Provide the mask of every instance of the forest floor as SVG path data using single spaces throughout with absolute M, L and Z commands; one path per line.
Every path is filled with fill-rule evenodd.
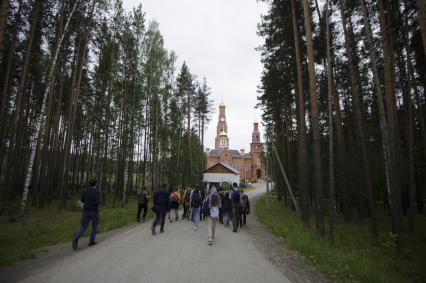
M 63 210 L 58 212 L 58 203 L 54 202 L 41 210 L 28 205 L 25 216 L 18 221 L 12 222 L 7 214 L 0 215 L 0 266 L 5 266 L 10 265 L 19 260 L 35 258 L 37 255 L 46 251 L 46 247 L 70 241 L 74 233 L 79 227 L 81 213 L 81 209 L 72 208 L 71 200 L 69 206 Z M 135 199 L 131 198 L 125 208 L 117 201 L 116 208 L 112 207 L 112 200 L 107 199 L 107 204 L 100 209 L 101 218 L 98 228 L 98 233 L 102 233 L 114 229 L 136 222 L 136 216 L 137 204 Z M 152 217 L 152 212 L 148 209 L 148 218 Z M 87 236 L 90 232 L 90 225 L 85 234 Z M 79 196 L 76 195 L 73 199 L 78 200 Z
M 78 252 L 71 251 L 70 242 L 49 248 L 47 252 L 34 259 L 19 262 L 13 266 L 0 269 L 0 282 L 20 281 L 25 282 L 163 282 L 247 282 L 327 282 L 328 280 L 313 267 L 299 259 L 296 253 L 287 250 L 277 242 L 278 237 L 266 231 L 265 227 L 257 221 L 254 213 L 248 216 L 248 225 L 237 233 L 232 233 L 231 228 L 227 228 L 218 223 L 216 230 L 216 238 L 212 246 L 207 245 L 207 232 L 206 221 L 201 222 L 199 229 L 194 231 L 191 223 L 184 219 L 171 224 L 166 222 L 165 233 L 151 236 L 150 223 L 136 224 L 101 234 L 97 239 L 99 244 L 94 247 L 86 247 L 87 239 L 82 239 Z M 253 199 L 265 192 L 265 185 L 259 182 L 254 189 L 246 193 Z
M 267 226 L 269 230 L 279 237 L 282 246 L 294 251 L 316 266 L 321 271 L 337 281 L 350 282 L 426 282 L 426 271 L 425 267 L 426 255 L 426 215 L 420 215 L 416 216 L 416 231 L 412 234 L 408 233 L 406 225 L 401 239 L 402 249 L 400 253 L 396 251 L 390 230 L 390 215 L 383 213 L 378 213 L 379 225 L 379 238 L 375 240 L 371 237 L 368 219 L 361 221 L 354 216 L 351 223 L 346 223 L 338 215 L 335 222 L 335 242 L 332 246 L 326 235 L 322 240 L 316 233 L 314 225 L 315 221 L 313 211 L 311 215 L 311 226 L 308 230 L 303 227 L 300 216 L 275 198 L 271 198 L 270 205 L 270 210 L 266 210 L 266 204 L 264 196 L 258 203 L 256 210 L 259 220 Z M 408 220 L 404 218 L 405 225 Z

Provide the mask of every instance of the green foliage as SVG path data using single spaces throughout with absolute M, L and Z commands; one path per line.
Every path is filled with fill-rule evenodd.
M 39 210 L 33 207 L 29 207 L 24 218 L 17 222 L 11 222 L 7 215 L 0 216 L 0 250 L 0 266 L 10 265 L 19 260 L 34 258 L 38 252 L 43 251 L 46 247 L 60 243 L 66 242 L 70 242 L 74 233 L 79 227 L 81 210 L 69 207 L 61 211 L 56 210 L 58 206 L 57 202 L 53 202 L 42 210 Z M 107 200 L 107 205 L 100 208 L 100 223 L 98 227 L 98 233 L 100 233 L 127 225 L 136 221 L 137 203 L 135 199 L 131 199 L 125 207 L 120 207 L 113 208 L 111 200 Z M 85 233 L 85 237 L 89 235 L 91 229 L 90 224 Z M 152 212 L 149 208 L 147 218 L 152 218 Z
M 426 248 L 426 217 L 422 215 L 418 217 L 418 230 L 410 235 L 406 230 L 402 235 L 404 244 L 400 253 L 395 250 L 393 236 L 386 231 L 390 230 L 388 226 L 389 221 L 389 215 L 381 214 L 379 218 L 379 240 L 373 240 L 369 232 L 367 222 L 354 219 L 351 223 L 344 222 L 340 217 L 336 217 L 335 242 L 333 246 L 328 239 L 319 237 L 312 226 L 305 230 L 298 214 L 286 207 L 280 202 L 273 198 L 270 202 L 271 210 L 266 210 L 265 198 L 261 198 L 256 205 L 256 214 L 259 218 L 273 233 L 282 237 L 282 241 L 285 246 L 298 252 L 308 261 L 316 265 L 320 271 L 324 272 L 337 281 L 346 282 L 426 282 L 426 271 L 424 267 L 426 256 L 424 252 Z

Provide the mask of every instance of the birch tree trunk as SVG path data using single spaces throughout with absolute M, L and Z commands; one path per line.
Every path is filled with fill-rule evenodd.
M 38 143 L 42 143 L 43 139 L 43 134 L 40 132 L 44 123 L 45 117 L 47 97 L 49 93 L 52 86 L 53 75 L 56 65 L 59 52 L 62 46 L 63 41 L 68 30 L 70 21 L 74 14 L 80 1 L 76 0 L 72 8 L 65 25 L 59 43 L 56 47 L 50 68 L 47 78 L 47 83 L 45 91 L 43 95 L 41 109 L 35 123 L 35 130 L 34 139 L 31 146 L 29 162 L 26 172 L 26 176 L 23 191 L 21 202 L 21 209 L 20 214 L 22 215 L 25 210 L 30 183 L 32 174 L 35 155 L 36 151 L 36 147 Z

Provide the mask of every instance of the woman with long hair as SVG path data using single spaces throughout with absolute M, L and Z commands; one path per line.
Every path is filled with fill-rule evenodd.
M 219 215 L 219 209 L 221 206 L 221 200 L 216 188 L 214 187 L 213 187 L 210 194 L 207 197 L 205 201 L 208 206 L 210 210 L 210 214 L 207 219 L 208 223 L 208 244 L 212 246 L 212 240 L 215 239 L 215 233 L 216 223 L 218 219 Z

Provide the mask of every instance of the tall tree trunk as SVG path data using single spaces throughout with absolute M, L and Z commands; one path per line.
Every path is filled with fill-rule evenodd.
M 298 176 L 298 181 L 301 192 L 301 196 L 302 218 L 305 228 L 309 227 L 309 202 L 308 198 L 307 175 L 306 148 L 306 133 L 305 110 L 305 101 L 303 85 L 301 54 L 299 39 L 299 31 L 296 8 L 297 7 L 296 0 L 291 0 L 293 33 L 297 75 L 297 98 L 298 130 Z
M 57 60 L 60 48 L 61 50 L 63 40 L 68 30 L 69 24 L 78 5 L 80 1 L 76 0 L 71 10 L 63 30 L 59 43 L 54 51 L 52 61 L 46 83 L 46 88 L 42 100 L 42 104 L 41 108 L 40 113 L 36 119 L 34 139 L 30 154 L 29 163 L 26 171 L 26 175 L 21 202 L 21 215 L 24 213 L 28 194 L 28 190 L 32 175 L 34 160 L 36 149 L 37 144 L 42 142 L 43 138 L 41 130 L 44 122 L 45 116 L 47 96 L 52 86 L 53 75 Z
M 352 48 L 353 44 L 350 31 L 348 29 L 348 22 L 351 18 L 347 19 L 345 11 L 347 10 L 346 5 L 346 0 L 341 0 L 341 15 L 344 34 L 345 42 L 346 55 L 348 58 L 348 62 L 350 84 L 350 88 L 352 99 L 352 103 L 354 115 L 355 128 L 360 141 L 359 146 L 361 151 L 362 167 L 365 183 L 366 191 L 372 195 L 373 189 L 371 178 L 370 166 L 367 142 L 366 133 L 363 123 L 361 107 L 362 103 L 360 96 L 361 91 L 359 90 L 356 78 L 356 71 L 354 54 Z M 377 237 L 378 231 L 375 213 L 371 213 L 371 231 L 374 237 Z M 373 210 L 370 206 L 370 212 Z
M 401 75 L 401 79 L 405 84 L 405 90 L 403 98 L 405 107 L 405 112 L 406 146 L 408 154 L 408 176 L 409 198 L 409 228 L 410 232 L 414 232 L 415 228 L 416 193 L 414 159 L 414 126 L 412 93 L 412 89 L 416 88 L 415 81 L 413 78 L 412 73 L 413 65 L 412 67 L 411 56 L 412 52 L 407 35 L 409 34 L 407 24 L 403 21 L 402 38 L 402 42 L 405 46 L 406 54 L 406 59 L 405 61 L 401 49 L 400 54 L 401 65 L 400 69 Z M 406 0 L 404 4 L 408 4 Z M 404 68 L 406 64 L 408 68 Z
M 10 149 L 11 137 L 9 140 L 9 145 L 7 145 L 6 139 L 8 128 L 6 124 L 8 108 L 7 109 L 9 94 L 10 96 L 10 86 L 11 88 L 13 70 L 15 58 L 16 43 L 18 36 L 18 28 L 21 24 L 22 19 L 21 14 L 22 5 L 22 1 L 18 1 L 19 8 L 14 18 L 14 27 L 12 33 L 12 37 L 7 58 L 7 63 L 5 69 L 1 94 L 0 117 L 0 172 L 3 172 L 2 167 L 3 167 L 4 157 L 6 153 L 6 147 L 8 147 L 9 155 L 12 151 Z M 10 175 L 9 167 L 7 166 L 5 175 L 6 177 Z M 9 196 L 12 200 L 13 195 Z M 12 135 L 14 133 L 9 131 Z
M 82 42 L 77 61 L 76 78 L 75 85 L 72 85 L 70 103 L 69 107 L 70 111 L 68 114 L 68 128 L 66 133 L 65 144 L 63 153 L 64 155 L 63 159 L 64 169 L 65 169 L 68 163 L 68 159 L 70 154 L 71 145 L 74 132 L 78 107 L 80 92 L 80 87 L 82 80 L 83 73 L 83 69 L 85 65 L 85 61 L 87 50 L 88 45 L 90 38 L 92 23 L 96 0 L 93 0 L 92 4 L 89 11 L 89 15 L 86 21 L 85 30 L 82 36 Z M 64 170 L 60 175 L 62 179 L 59 184 L 61 193 L 60 198 L 60 208 L 64 208 L 66 203 L 67 195 L 67 187 L 63 182 L 66 171 Z
M 315 172 L 315 196 L 316 204 L 315 202 L 316 218 L 316 227 L 318 234 L 322 237 L 324 234 L 324 220 L 322 198 L 322 175 L 320 135 L 319 128 L 319 117 L 316 84 L 315 63 L 313 49 L 312 30 L 311 23 L 310 8 L 308 0 L 303 0 L 304 19 L 305 23 L 306 36 L 308 59 L 309 80 L 310 90 L 311 112 L 311 118 L 313 137 Z
M 4 36 L 5 31 L 7 22 L 8 13 L 10 2 L 10 0 L 3 0 L 0 7 L 0 52 L 1 52 L 3 48 Z
M 33 46 L 36 28 L 38 27 L 39 20 L 41 1 L 36 1 L 32 12 L 31 27 L 25 53 L 25 57 L 21 74 L 20 81 L 15 99 L 15 111 L 12 120 L 12 127 L 11 134 L 16 136 L 10 144 L 9 152 L 10 152 L 8 165 L 8 169 L 11 173 L 8 174 L 8 179 L 7 185 L 10 191 L 12 192 L 16 191 L 19 183 L 21 172 L 21 166 L 23 149 L 21 148 L 24 132 L 24 113 L 23 109 L 27 103 L 27 99 L 26 94 L 28 93 L 26 89 L 28 73 L 30 65 L 30 60 L 32 53 Z
M 400 211 L 401 207 L 399 188 L 395 186 L 394 175 L 394 169 L 395 169 L 393 160 L 390 137 L 389 130 L 386 118 L 385 105 L 384 99 L 382 93 L 380 79 L 378 71 L 376 54 L 374 49 L 369 19 L 366 6 L 364 0 L 361 0 L 361 5 L 365 31 L 367 36 L 367 45 L 369 48 L 369 52 L 374 81 L 376 98 L 379 114 L 382 137 L 382 143 L 384 154 L 387 185 L 389 198 L 392 210 L 392 228 L 398 248 L 400 247 L 401 217 Z M 371 217 L 375 217 L 374 200 L 373 192 L 367 191 Z
M 188 159 L 187 176 L 187 180 L 186 185 L 191 185 L 191 179 L 192 173 L 191 175 L 192 165 L 192 155 L 191 136 L 191 104 L 192 102 L 190 98 L 191 98 L 191 90 L 186 90 L 188 91 L 187 96 L 187 116 L 188 136 Z
M 326 42 L 327 64 L 327 74 L 328 96 L 328 112 L 329 142 L 329 192 L 330 196 L 329 211 L 329 238 L 332 243 L 334 243 L 334 213 L 335 209 L 334 176 L 334 163 L 333 140 L 334 136 L 333 131 L 333 104 L 332 83 L 332 79 L 333 69 L 331 61 L 330 29 L 329 24 L 329 1 L 327 0 L 325 6 L 326 12 Z
M 419 20 L 419 24 L 421 29 L 422 41 L 423 39 L 424 54 L 426 54 L 426 0 L 415 0 L 417 5 L 417 9 Z

